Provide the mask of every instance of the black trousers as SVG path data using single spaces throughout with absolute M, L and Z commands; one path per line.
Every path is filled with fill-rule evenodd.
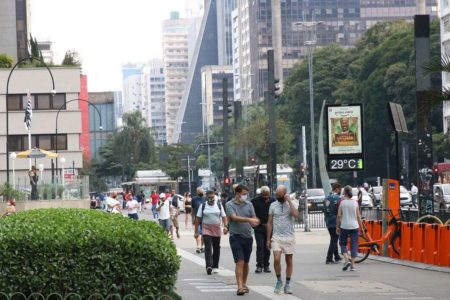
M 336 232 L 336 228 L 334 227 L 330 227 L 332 228 L 328 228 L 328 230 L 330 237 L 330 242 L 327 254 L 327 256 L 326 260 L 329 261 L 333 261 L 333 255 L 335 259 L 338 258 L 339 258 L 338 246 L 339 236 Z
M 210 267 L 213 268 L 218 268 L 219 266 L 220 252 L 220 243 L 221 237 L 210 236 L 208 235 L 203 235 L 203 238 L 205 250 L 205 258 L 206 268 Z
M 257 268 L 262 268 L 271 266 L 270 265 L 269 261 L 270 259 L 270 250 L 268 250 L 266 245 L 267 243 L 267 234 L 265 230 L 259 229 L 257 229 L 253 232 L 255 232 L 255 238 L 257 246 L 257 254 L 256 258 L 257 262 Z

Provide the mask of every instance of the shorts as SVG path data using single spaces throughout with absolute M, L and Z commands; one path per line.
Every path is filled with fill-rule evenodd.
M 295 246 L 296 242 L 294 237 L 272 237 L 272 250 L 275 252 L 281 252 L 285 254 L 286 255 L 291 255 L 295 253 Z
M 173 226 L 176 228 L 180 227 L 179 226 L 178 219 L 178 215 L 174 216 L 171 217 Z
M 192 208 L 190 207 L 185 207 L 185 213 L 187 214 L 191 214 L 192 210 Z
M 159 223 L 162 228 L 166 231 L 169 231 L 171 223 L 171 220 L 169 219 L 159 219 Z
M 235 263 L 242 260 L 246 263 L 249 263 L 251 254 L 252 253 L 253 243 L 253 239 L 251 236 L 250 238 L 241 236 L 241 235 L 234 234 L 230 236 L 229 241 Z

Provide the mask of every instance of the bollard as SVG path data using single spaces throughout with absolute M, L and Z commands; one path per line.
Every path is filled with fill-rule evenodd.
M 439 246 L 439 250 L 438 257 L 439 255 L 439 260 L 438 265 L 446 267 L 450 267 L 450 225 L 445 225 L 447 226 L 440 226 L 440 231 Z
M 438 259 L 438 250 L 439 232 L 439 228 L 437 224 L 426 224 L 425 226 L 424 247 L 424 251 L 423 262 L 429 264 L 437 264 Z
M 401 243 L 400 254 L 400 258 L 406 260 L 411 260 L 412 243 L 413 231 L 413 224 L 415 223 L 407 222 L 400 222 L 401 230 Z
M 413 236 L 412 257 L 412 261 L 419 262 L 423 262 L 423 257 L 424 247 L 423 242 L 424 244 L 425 224 L 423 223 L 414 223 L 413 228 Z

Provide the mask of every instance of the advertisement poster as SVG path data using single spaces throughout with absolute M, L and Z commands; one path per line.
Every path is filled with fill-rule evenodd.
M 361 154 L 363 150 L 362 141 L 362 113 L 360 105 L 350 105 L 348 106 L 329 106 L 327 111 L 328 115 L 328 140 L 329 154 L 332 155 L 355 154 Z

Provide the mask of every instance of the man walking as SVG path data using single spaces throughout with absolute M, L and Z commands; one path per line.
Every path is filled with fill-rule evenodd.
M 270 187 L 264 186 L 257 190 L 260 190 L 260 194 L 255 198 L 251 201 L 254 207 L 255 212 L 256 216 L 261 222 L 254 230 L 257 247 L 257 254 L 256 261 L 257 261 L 255 273 L 262 273 L 263 271 L 266 273 L 270 273 L 270 251 L 267 247 L 267 232 L 266 227 L 269 215 L 269 210 L 271 203 L 275 201 L 270 195 Z
M 326 258 L 326 264 L 331 264 L 338 263 L 341 261 L 341 257 L 339 256 L 338 247 L 339 236 L 336 232 L 336 222 L 337 218 L 338 206 L 339 201 L 342 187 L 339 183 L 332 183 L 332 191 L 327 197 L 324 203 L 324 208 L 323 208 L 325 220 L 330 237 L 330 242 Z M 334 261 L 332 260 L 334 255 Z
M 207 274 L 218 273 L 220 254 L 221 226 L 221 221 L 224 223 L 223 234 L 228 234 L 228 225 L 226 216 L 220 200 L 216 200 L 215 197 L 214 191 L 207 191 L 207 202 L 202 204 L 198 210 L 195 222 L 195 232 L 194 236 L 196 239 L 199 235 L 198 230 L 200 223 L 202 224 L 203 239 L 205 247 L 205 261 Z
M 196 191 L 197 192 L 197 196 L 193 197 L 192 200 L 192 221 L 193 225 L 195 225 L 195 221 L 198 210 L 201 205 L 207 201 L 204 197 L 204 190 L 200 187 L 198 187 Z M 198 235 L 199 236 L 195 237 L 197 249 L 196 248 L 196 253 L 201 253 L 205 250 L 203 248 L 204 242 L 202 238 L 202 225 L 200 222 L 198 229 Z
M 241 296 L 249 292 L 247 285 L 247 279 L 249 271 L 249 263 L 252 250 L 253 241 L 252 234 L 252 227 L 259 226 L 260 222 L 255 213 L 253 205 L 247 200 L 248 196 L 248 187 L 240 185 L 235 188 L 235 197 L 226 204 L 226 212 L 228 220 L 230 236 L 229 240 L 235 264 L 235 274 L 238 287 L 237 295 Z
M 171 193 L 169 200 L 171 203 L 173 208 L 171 216 L 172 225 L 171 226 L 170 233 L 173 238 L 173 228 L 175 227 L 177 238 L 180 238 L 179 230 L 179 226 L 178 217 L 180 213 L 179 203 L 178 198 L 175 193 L 175 190 L 172 190 Z
M 411 187 L 412 203 L 413 207 L 416 208 L 417 206 L 417 200 L 418 190 L 417 186 L 413 183 L 411 183 Z
M 160 200 L 161 202 L 158 207 L 157 210 L 159 213 L 159 223 L 162 228 L 169 234 L 171 224 L 171 220 L 172 206 L 170 201 L 166 199 L 165 194 L 161 192 L 160 196 Z
M 267 235 L 268 239 L 267 244 L 268 249 L 273 249 L 274 263 L 274 267 L 277 279 L 274 291 L 278 295 L 281 291 L 283 284 L 281 277 L 281 256 L 283 252 L 285 254 L 286 268 L 286 283 L 284 287 L 284 292 L 287 294 L 292 294 L 292 290 L 290 286 L 290 282 L 293 271 L 293 255 L 295 251 L 295 236 L 293 222 L 293 218 L 297 218 L 299 214 L 298 210 L 294 205 L 291 200 L 284 185 L 279 185 L 276 190 L 276 201 L 271 204 L 269 211 L 269 216 L 267 226 Z
M 155 219 L 155 220 L 159 218 L 159 214 L 157 210 L 158 203 L 159 199 L 159 195 L 157 194 L 155 190 L 154 190 L 151 195 L 151 201 L 152 209 L 153 219 Z

